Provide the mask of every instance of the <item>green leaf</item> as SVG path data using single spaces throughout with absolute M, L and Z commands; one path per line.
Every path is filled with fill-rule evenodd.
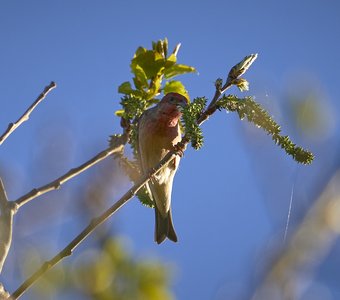
M 147 50 L 143 47 L 138 47 L 135 53 L 134 57 L 138 56 L 139 55 L 146 52 Z
M 165 78 L 170 78 L 183 74 L 196 72 L 196 69 L 193 67 L 185 65 L 180 64 L 176 64 L 166 69 L 165 70 L 164 75 L 165 73 Z
M 148 84 L 147 77 L 143 69 L 138 65 L 136 65 L 134 71 L 135 77 L 133 78 L 135 86 L 138 89 L 142 89 L 148 87 Z
M 163 41 L 163 45 L 164 53 L 165 57 L 167 57 L 168 49 L 168 39 L 166 38 L 165 37 Z
M 146 94 L 146 100 L 149 100 L 157 96 L 160 92 L 162 80 L 162 77 L 160 76 L 156 76 L 152 82 L 150 87 Z
M 151 199 L 150 195 L 146 187 L 144 186 L 137 192 L 137 196 L 140 202 L 144 205 L 151 208 L 154 208 L 154 203 Z
M 164 67 L 165 65 L 165 60 L 161 54 L 152 50 L 147 50 L 147 51 L 139 54 L 139 55 L 132 59 L 131 64 L 131 69 L 134 74 L 136 74 L 137 70 L 137 69 L 141 68 L 144 72 L 147 78 L 147 79 L 151 79 L 155 76 L 159 74 Z
M 130 94 L 134 91 L 133 90 L 131 86 L 131 83 L 127 81 L 127 82 L 122 83 L 118 88 L 118 92 L 124 94 Z
M 165 69 L 167 69 L 171 67 L 176 64 L 177 60 L 177 59 L 176 55 L 172 54 L 167 58 L 167 59 L 165 63 Z
M 123 117 L 125 112 L 124 110 L 117 110 L 115 113 L 115 115 L 119 117 Z
M 174 92 L 180 94 L 184 96 L 189 100 L 190 100 L 189 94 L 188 93 L 183 84 L 179 81 L 167 81 L 165 85 L 163 91 L 164 94 L 169 94 L 167 93 Z
M 249 83 L 246 79 L 240 78 L 238 78 L 233 81 L 233 84 L 237 86 L 241 92 L 248 91 L 249 89 Z

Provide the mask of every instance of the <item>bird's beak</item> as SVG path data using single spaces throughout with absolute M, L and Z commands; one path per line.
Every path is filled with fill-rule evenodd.
M 180 101 L 175 105 L 180 109 L 185 109 L 183 108 L 187 107 L 188 103 L 185 101 Z

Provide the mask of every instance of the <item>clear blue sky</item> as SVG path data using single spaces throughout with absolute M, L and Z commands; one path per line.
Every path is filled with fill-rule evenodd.
M 187 75 L 181 78 L 192 96 L 212 96 L 214 79 L 225 76 L 231 66 L 250 53 L 259 53 L 258 59 L 246 76 L 250 83 L 250 91 L 245 95 L 252 95 L 270 111 L 294 141 L 314 151 L 317 157 L 316 163 L 308 167 L 299 166 L 272 143 L 270 138 L 239 121 L 233 114 L 220 113 L 204 125 L 205 147 L 199 152 L 190 149 L 186 152 L 175 180 L 173 195 L 173 216 L 180 241 L 177 245 L 167 242 L 160 246 L 153 244 L 153 212 L 143 207 L 136 201 L 127 205 L 117 216 L 117 231 L 131 239 L 133 253 L 140 257 L 152 255 L 160 258 L 176 266 L 173 287 L 177 299 L 226 299 L 226 290 L 231 299 L 253 284 L 261 261 L 271 253 L 269 244 L 282 240 L 292 185 L 297 182 L 291 222 L 297 222 L 333 169 L 338 166 L 339 101 L 340 5 L 337 0 L 237 1 L 97 1 L 21 1 L 0 1 L 0 131 L 19 116 L 52 79 L 58 86 L 36 110 L 29 121 L 15 132 L 0 149 L 0 166 L 7 171 L 4 180 L 9 182 L 8 195 L 12 199 L 60 175 L 71 167 L 81 163 L 106 147 L 109 135 L 120 131 L 118 119 L 112 113 L 119 108 L 118 84 L 130 79 L 129 62 L 136 48 L 141 45 L 149 47 L 152 40 L 168 37 L 171 48 L 181 41 L 179 61 L 196 67 L 200 75 Z M 287 99 L 291 93 L 317 95 L 320 106 L 326 107 L 331 113 L 325 117 L 326 128 L 321 137 L 309 138 L 299 133 L 292 122 L 292 116 Z M 53 172 L 46 177 L 40 172 L 44 167 L 44 160 L 38 157 L 42 147 L 50 147 L 55 162 Z M 16 226 L 27 226 L 27 239 L 41 233 L 37 226 L 31 229 L 24 222 L 24 214 L 34 213 L 34 205 L 41 205 L 43 199 L 33 203 L 17 217 Z M 51 247 L 55 250 L 63 246 L 82 227 L 78 226 L 64 237 L 62 229 L 58 240 Z M 58 143 L 69 143 L 73 156 L 65 161 L 63 153 L 58 152 Z M 1 276 L 8 279 L 11 289 L 16 287 L 9 265 Z M 59 224 L 51 219 L 49 227 L 55 231 Z M 15 261 L 16 253 L 13 247 L 10 260 Z M 68 219 L 72 218 L 71 212 L 64 208 Z M 332 293 L 339 296 L 340 291 L 333 288 Z M 319 284 L 329 286 L 321 278 Z M 50 241 L 46 238 L 42 241 L 48 245 Z M 78 185 L 77 180 L 67 185 Z M 41 218 L 41 225 L 48 221 Z M 44 137 L 51 142 L 47 146 Z

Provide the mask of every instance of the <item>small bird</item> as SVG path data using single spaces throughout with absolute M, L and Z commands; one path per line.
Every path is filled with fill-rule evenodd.
M 180 94 L 171 92 L 165 95 L 157 105 L 145 111 L 141 116 L 138 123 L 138 149 L 142 173 L 146 172 L 153 167 L 182 139 L 179 123 L 181 115 L 180 107 L 185 107 L 188 103 L 187 98 Z M 177 237 L 172 223 L 171 206 L 171 195 L 174 176 L 179 165 L 180 157 L 177 156 L 146 184 L 147 188 L 155 205 L 155 242 L 160 244 L 167 238 L 177 243 Z

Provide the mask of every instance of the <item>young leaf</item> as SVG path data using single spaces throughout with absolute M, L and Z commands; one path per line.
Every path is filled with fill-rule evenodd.
M 171 93 L 169 92 L 174 92 L 180 94 L 184 96 L 189 100 L 190 100 L 189 94 L 188 93 L 183 84 L 179 81 L 167 81 L 163 90 L 163 93 L 166 94 Z
M 134 74 L 136 74 L 138 68 L 140 68 L 144 71 L 147 78 L 147 79 L 151 79 L 159 73 L 164 66 L 165 64 L 165 60 L 161 54 L 152 50 L 148 50 L 145 52 L 140 54 L 131 60 L 131 69 Z
M 118 92 L 122 94 L 130 94 L 134 91 L 133 90 L 131 86 L 131 83 L 127 81 L 127 82 L 122 83 L 118 88 Z
M 138 65 L 136 65 L 134 69 L 134 71 L 135 77 L 133 78 L 134 82 L 136 88 L 139 89 L 147 88 L 148 86 L 147 76 L 146 75 L 143 69 Z
M 246 56 L 243 60 L 231 68 L 231 69 L 228 75 L 227 82 L 232 82 L 236 79 L 240 77 L 242 75 L 249 69 L 252 64 L 256 59 L 257 58 L 257 54 L 253 54 Z
M 165 68 L 164 74 L 167 79 L 183 74 L 189 73 L 196 72 L 196 69 L 193 67 L 185 65 L 180 64 L 176 64 L 166 69 Z

